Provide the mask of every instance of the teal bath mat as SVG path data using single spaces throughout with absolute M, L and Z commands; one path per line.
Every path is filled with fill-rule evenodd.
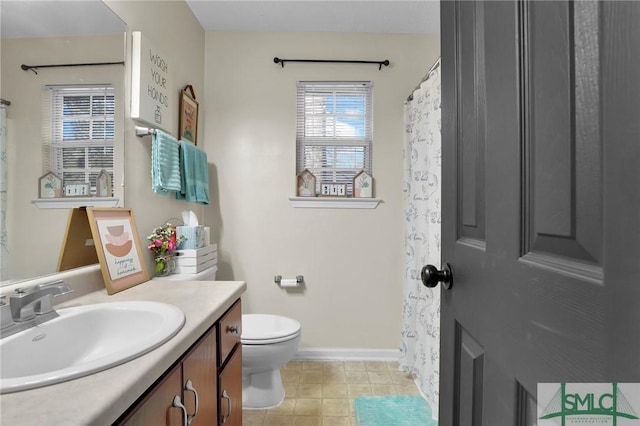
M 432 419 L 432 415 L 427 403 L 421 396 L 360 396 L 355 399 L 356 422 L 358 426 L 437 426 L 437 422 Z

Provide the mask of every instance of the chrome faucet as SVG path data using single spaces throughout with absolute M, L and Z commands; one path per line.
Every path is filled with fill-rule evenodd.
M 58 316 L 52 306 L 52 301 L 53 297 L 69 293 L 73 291 L 63 280 L 53 282 L 39 285 L 34 287 L 32 291 L 28 292 L 20 288 L 15 290 L 15 294 L 9 297 L 10 318 L 6 313 L 6 303 L 3 307 L 3 311 L 2 319 L 4 320 L 0 331 L 1 337 L 5 337 L 50 320 Z
M 21 322 L 31 320 L 37 315 L 45 315 L 54 312 L 52 308 L 52 300 L 53 296 L 61 295 L 69 293 L 73 291 L 64 281 L 60 280 L 55 282 L 39 285 L 34 288 L 34 290 L 28 293 L 22 289 L 16 289 L 16 293 L 10 297 L 10 304 L 12 316 L 15 322 Z

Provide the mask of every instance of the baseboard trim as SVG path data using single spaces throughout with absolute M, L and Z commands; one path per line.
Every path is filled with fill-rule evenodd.
M 294 357 L 293 360 L 314 360 L 318 361 L 329 360 L 360 360 L 383 361 L 393 362 L 398 361 L 400 355 L 399 350 L 389 349 L 348 348 L 316 348 L 312 347 L 306 348 L 302 347 Z

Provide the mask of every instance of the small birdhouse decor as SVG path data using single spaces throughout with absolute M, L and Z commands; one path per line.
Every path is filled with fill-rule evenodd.
M 363 170 L 354 177 L 353 182 L 353 198 L 373 198 L 373 179 L 371 175 L 366 172 Z
M 297 183 L 296 196 L 301 197 L 316 197 L 316 177 L 307 169 L 305 169 L 297 175 Z
M 53 172 L 49 172 L 39 178 L 38 187 L 39 185 L 38 196 L 40 198 L 57 198 L 62 197 L 63 180 Z

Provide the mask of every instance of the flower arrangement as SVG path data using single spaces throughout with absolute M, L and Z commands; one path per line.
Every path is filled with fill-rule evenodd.
M 155 228 L 152 234 L 147 236 L 148 244 L 148 249 L 154 254 L 155 266 L 155 271 L 156 275 L 168 275 L 171 271 L 172 261 L 171 257 L 173 251 L 175 251 L 179 243 L 187 239 L 183 236 L 177 237 L 175 229 L 168 221 L 163 226 Z

